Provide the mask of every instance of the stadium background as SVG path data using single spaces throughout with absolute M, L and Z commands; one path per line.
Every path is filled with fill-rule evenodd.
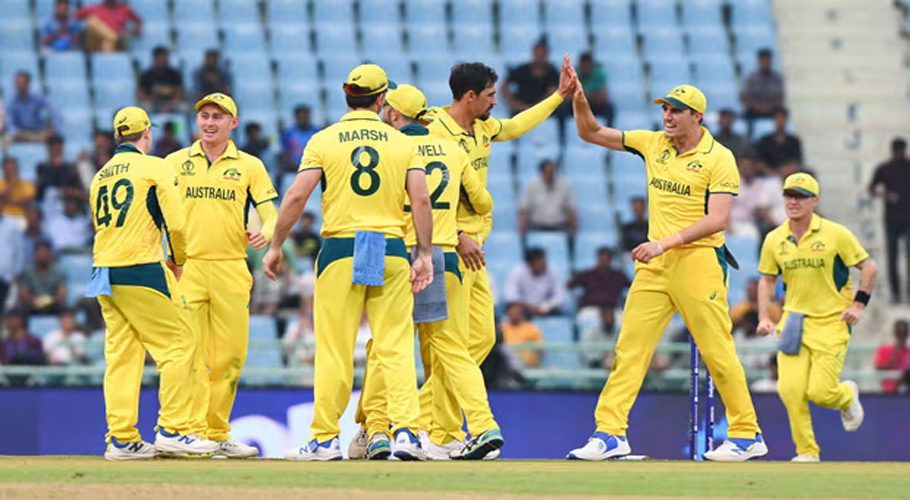
M 39 30 L 52 13 L 54 0 L 4 1 L 0 32 L 0 88 L 6 101 L 12 94 L 14 73 L 24 69 L 33 75 L 32 90 L 45 93 L 58 112 L 67 161 L 92 148 L 92 130 L 107 130 L 114 110 L 136 102 L 137 76 L 150 65 L 152 48 L 161 45 L 171 49 L 171 60 L 188 82 L 207 49 L 218 48 L 234 76 L 233 92 L 242 120 L 235 141 L 245 143 L 244 124 L 257 121 L 274 147 L 264 159 L 282 193 L 294 177 L 282 172 L 278 160 L 280 131 L 293 123 L 292 111 L 299 103 L 311 106 L 315 124 L 328 124 L 346 111 L 339 85 L 350 68 L 366 60 L 382 65 L 395 81 L 417 83 L 434 106 L 451 100 L 447 82 L 448 69 L 456 62 L 479 60 L 493 67 L 503 79 L 510 68 L 528 61 L 532 44 L 546 34 L 553 63 L 562 53 L 577 54 L 590 50 L 606 72 L 609 91 L 617 112 L 613 126 L 624 129 L 659 127 L 660 115 L 649 100 L 679 83 L 690 82 L 705 90 L 711 111 L 726 107 L 741 111 L 738 95 L 743 78 L 754 69 L 756 50 L 770 47 L 786 80 L 792 128 L 801 136 L 807 164 L 817 173 L 824 188 L 822 211 L 852 228 L 880 263 L 883 259 L 879 207 L 863 192 L 873 166 L 885 157 L 889 140 L 908 129 L 906 5 L 884 1 L 861 5 L 845 1 L 601 0 L 466 0 L 454 2 L 423 0 L 132 0 L 128 3 L 143 17 L 143 34 L 123 53 L 48 52 L 41 48 Z M 517 141 L 495 144 L 489 171 L 490 190 L 496 202 L 495 227 L 486 248 L 489 271 L 498 290 L 521 252 L 516 232 L 518 197 L 544 157 L 556 160 L 575 193 L 580 224 L 573 261 L 562 235 L 531 233 L 528 243 L 547 248 L 550 265 L 566 279 L 572 270 L 591 267 L 596 247 L 618 245 L 618 224 L 629 217 L 629 198 L 645 194 L 645 173 L 638 158 L 585 145 L 576 136 L 570 121 L 564 133 L 554 118 Z M 62 405 L 98 406 L 100 389 L 50 389 L 45 387 L 96 385 L 100 379 L 103 331 L 89 335 L 87 365 L 60 367 L 0 366 L 0 382 L 31 389 L 0 389 L 1 406 L 24 410 L 4 413 L 4 453 L 54 453 L 70 450 L 40 436 L 30 443 L 5 439 L 26 421 L 43 422 L 62 432 L 66 424 L 50 418 Z M 255 414 L 253 400 L 275 394 L 279 405 L 292 406 L 290 392 L 257 391 L 254 386 L 307 385 L 310 368 L 283 364 L 280 337 L 298 312 L 285 309 L 273 316 L 256 316 L 251 323 L 251 349 L 237 416 Z M 586 367 L 581 361 L 577 325 L 572 314 L 535 320 L 545 336 L 542 367 L 522 372 L 528 382 L 521 389 L 587 389 L 599 387 L 607 372 Z M 877 391 L 880 384 L 871 360 L 875 346 L 889 339 L 891 321 L 906 316 L 906 309 L 889 306 L 882 286 L 855 338 L 844 375 L 858 378 L 864 391 Z M 727 242 L 742 265 L 731 277 L 730 303 L 738 303 L 757 265 L 756 239 L 732 236 Z M 89 276 L 92 259 L 86 250 L 58 256 L 58 265 L 67 274 L 70 303 L 77 303 Z M 495 409 L 557 407 L 571 393 L 494 394 Z M 18 159 L 23 178 L 36 180 L 38 164 L 47 159 L 45 145 L 13 143 L 5 153 Z M 684 386 L 685 362 L 649 377 L 648 388 L 680 391 Z M 682 444 L 684 414 L 674 396 L 658 393 L 648 399 L 657 415 L 670 410 L 680 421 L 673 428 Z M 193 126 L 191 115 L 156 116 L 158 122 L 175 121 L 181 142 L 188 143 Z M 56 317 L 32 316 L 28 329 L 39 337 L 58 327 Z M 594 395 L 585 393 L 589 402 L 574 412 L 569 428 L 587 427 Z M 883 396 L 872 406 L 906 416 L 905 401 Z M 786 432 L 782 406 L 771 396 L 761 403 L 777 412 L 776 434 Z M 102 417 L 98 407 L 91 418 L 75 419 L 76 425 L 96 429 Z M 504 428 L 524 429 L 521 414 L 503 421 Z M 668 341 L 659 350 L 670 356 L 685 351 Z M 753 138 L 771 130 L 768 122 L 757 122 Z M 770 354 L 769 347 L 757 347 L 742 354 Z M 827 432 L 837 427 L 823 425 L 818 431 L 825 446 Z M 318 194 L 307 207 L 318 216 Z M 767 376 L 762 370 L 751 370 L 750 380 Z M 717 120 L 713 111 L 706 118 L 710 129 Z M 668 329 L 677 331 L 682 325 L 677 317 Z M 508 115 L 502 102 L 493 115 Z M 736 130 L 746 132 L 745 122 L 737 121 Z M 565 444 L 578 441 L 578 436 L 566 436 Z M 566 416 L 556 411 L 550 423 Z M 620 263 L 631 273 L 627 256 Z M 300 402 L 312 397 L 301 390 Z M 674 450 L 654 451 L 672 457 Z

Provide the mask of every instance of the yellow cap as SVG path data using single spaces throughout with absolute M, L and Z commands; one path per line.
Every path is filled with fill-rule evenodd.
M 212 93 L 204 97 L 197 102 L 194 107 L 197 111 L 207 104 L 215 104 L 234 117 L 238 116 L 237 111 L 237 107 L 233 99 L 228 95 L 221 93 Z
M 679 109 L 690 108 L 698 112 L 704 113 L 707 109 L 707 99 L 700 89 L 694 86 L 685 84 L 686 85 L 680 85 L 674 88 L 664 97 L 653 100 L 654 104 L 665 104 L 671 107 Z
M 364 64 L 354 68 L 349 74 L 343 86 L 345 93 L 351 96 L 368 96 L 380 93 L 388 89 L 391 86 L 386 73 L 380 66 L 373 64 Z
M 146 112 L 142 108 L 131 106 L 120 109 L 115 115 L 113 121 L 113 127 L 115 135 L 120 136 L 126 136 L 142 132 L 152 126 L 152 124 Z
M 427 103 L 425 95 L 416 87 L 408 84 L 402 84 L 389 91 L 386 97 L 386 102 L 393 108 L 407 117 L 413 119 L 417 119 L 427 112 Z
M 811 197 L 819 196 L 820 190 L 820 186 L 816 179 L 808 173 L 800 172 L 791 175 L 786 178 L 783 185 L 783 192 L 795 191 Z

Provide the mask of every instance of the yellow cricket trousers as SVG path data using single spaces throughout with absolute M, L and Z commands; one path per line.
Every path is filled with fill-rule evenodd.
M 395 424 L 393 432 L 403 428 L 416 433 L 418 429 L 419 407 L 414 353 L 413 295 L 410 288 L 410 260 L 402 239 L 387 239 L 384 286 L 352 285 L 354 238 L 327 238 L 317 258 L 314 306 L 315 338 L 314 418 L 311 428 L 312 438 L 324 443 L 340 433 L 339 419 L 347 406 L 353 385 L 353 352 L 362 313 L 365 308 L 372 336 L 371 352 L 380 381 L 385 383 L 386 406 L 389 420 Z
M 813 431 L 809 402 L 825 408 L 839 410 L 848 408 L 853 403 L 853 393 L 850 387 L 840 381 L 840 375 L 848 348 L 850 334 L 848 325 L 837 314 L 829 317 L 804 318 L 802 343 L 798 355 L 788 355 L 779 352 L 777 356 L 779 373 L 778 393 L 787 411 L 793 441 L 798 455 L 819 456 L 820 450 Z M 779 322 L 781 329 L 787 317 L 786 312 Z
M 104 353 L 106 365 L 103 386 L 108 429 L 107 438 L 114 438 L 121 442 L 135 442 L 142 438 L 136 427 L 141 384 L 147 351 L 152 355 L 160 374 L 159 395 L 160 407 L 158 425 L 169 432 L 187 433 L 191 430 L 190 419 L 193 385 L 193 360 L 195 346 L 185 312 L 186 303 L 171 272 L 160 263 L 109 269 L 112 295 L 98 297 L 106 328 Z
M 726 408 L 730 437 L 753 439 L 760 431 L 742 366 L 737 356 L 732 336 L 727 297 L 726 264 L 723 257 L 724 250 L 707 247 L 684 247 L 671 250 L 645 264 L 636 262 L 636 273 L 625 304 L 621 329 L 615 349 L 615 358 L 612 370 L 595 409 L 596 431 L 622 436 L 626 434 L 629 412 L 636 399 L 657 345 L 673 314 L 679 311 L 696 343 Z
M 249 306 L 252 277 L 244 260 L 216 260 L 188 259 L 183 270 L 181 285 L 189 305 L 189 315 L 197 345 L 195 361 L 197 376 L 192 415 L 193 431 L 211 440 L 220 441 L 230 438 L 230 418 L 242 369 L 247 356 L 249 339 Z

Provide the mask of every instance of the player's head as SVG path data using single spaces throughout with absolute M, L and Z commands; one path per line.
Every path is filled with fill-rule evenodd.
M 662 104 L 664 129 L 665 134 L 671 139 L 675 139 L 692 135 L 697 131 L 700 126 L 707 108 L 707 100 L 704 94 L 697 88 L 691 85 L 680 85 L 670 90 L 666 96 L 655 99 L 654 104 Z
M 384 103 L 387 90 L 395 87 L 394 83 L 390 82 L 384 69 L 374 64 L 363 64 L 354 68 L 349 74 L 343 85 L 343 89 L 348 107 L 352 110 L 369 110 L 379 113 Z
M 787 177 L 784 182 L 783 187 L 783 194 L 787 216 L 792 220 L 801 220 L 806 217 L 810 217 L 819 203 L 819 199 L 820 189 L 819 184 L 815 178 L 806 172 L 798 172 Z
M 230 138 L 231 132 L 239 125 L 238 110 L 233 98 L 223 93 L 212 93 L 202 98 L 195 104 L 197 129 L 202 142 L 206 144 L 219 144 L 227 142 Z
M 141 108 L 133 106 L 129 106 L 121 109 L 115 115 L 113 121 L 114 138 L 117 145 L 129 143 L 135 146 L 144 152 L 150 151 L 153 139 L 151 128 L 153 126 L 146 112 Z
M 425 95 L 417 87 L 406 84 L 402 84 L 388 91 L 386 97 L 382 113 L 383 121 L 399 129 L 409 124 L 419 123 L 421 118 L 427 111 L 427 101 Z
M 491 68 L 479 62 L 473 63 L 462 63 L 453 67 L 450 74 L 449 84 L 453 97 L 453 101 L 465 107 L 475 119 L 488 119 L 491 111 L 497 102 L 495 85 L 498 79 L 496 72 Z

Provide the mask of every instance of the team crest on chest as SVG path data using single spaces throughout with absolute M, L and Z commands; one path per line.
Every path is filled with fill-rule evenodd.
M 787 243 L 787 241 L 781 241 L 779 244 L 779 249 L 778 253 L 780 256 L 784 256 L 788 254 Z
M 233 181 L 240 180 L 241 174 L 239 170 L 233 167 L 226 169 L 223 176 L 223 180 L 235 180 Z
M 655 161 L 660 164 L 665 165 L 666 165 L 671 155 L 671 153 L 669 149 L 664 149 Z
M 458 141 L 458 145 L 467 153 L 470 153 L 470 149 L 468 144 L 466 140 L 463 138 Z
M 482 143 L 484 148 L 489 148 L 490 146 L 490 140 L 488 136 L 484 135 L 482 138 Z
M 818 242 L 814 242 L 810 247 L 810 250 L 814 252 L 820 252 L 824 251 L 826 247 L 824 243 L 821 241 L 816 241 Z
M 180 170 L 180 176 L 191 176 L 195 175 L 195 168 L 194 164 L 191 160 L 187 160 L 182 163 Z
M 686 169 L 688 171 L 698 173 L 703 169 L 703 165 L 701 164 L 700 160 L 693 160 L 687 164 Z

